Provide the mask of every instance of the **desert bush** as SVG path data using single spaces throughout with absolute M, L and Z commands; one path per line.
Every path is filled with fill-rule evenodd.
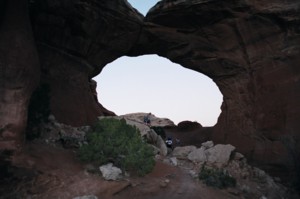
M 236 179 L 232 177 L 226 172 L 222 169 L 206 168 L 208 167 L 203 166 L 200 171 L 199 175 L 199 179 L 204 182 L 207 186 L 217 187 L 217 188 L 221 189 L 229 187 L 234 187 L 236 184 Z
M 80 147 L 79 151 L 79 155 L 80 159 L 87 162 L 91 162 L 99 166 L 108 162 L 112 162 L 124 171 L 132 171 L 142 176 L 150 172 L 153 168 L 155 163 L 153 150 L 142 140 L 138 129 L 133 126 L 127 125 L 124 119 L 120 120 L 112 118 L 105 118 L 96 122 L 91 131 L 87 133 L 87 144 Z

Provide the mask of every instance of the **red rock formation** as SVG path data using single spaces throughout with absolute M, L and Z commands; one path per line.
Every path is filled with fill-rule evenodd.
M 217 143 L 230 143 L 251 160 L 264 166 L 291 168 L 295 165 L 294 160 L 300 159 L 299 131 L 300 107 L 300 73 L 298 65 L 300 61 L 300 2 L 296 0 L 280 1 L 236 0 L 220 1 L 210 0 L 172 1 L 164 0 L 159 2 L 144 19 L 123 0 L 98 1 L 94 0 L 54 1 L 38 0 L 32 1 L 30 11 L 42 69 L 42 82 L 51 86 L 51 108 L 58 121 L 74 125 L 90 124 L 98 115 L 110 114 L 96 103 L 89 87 L 89 80 L 100 72 L 106 64 L 124 55 L 134 56 L 146 54 L 157 54 L 181 65 L 209 76 L 218 86 L 224 97 L 222 112 L 214 129 L 212 139 Z M 37 77 L 34 46 L 28 30 L 29 25 L 23 14 L 18 14 L 21 20 L 7 21 L 9 16 L 16 16 L 8 9 L 19 9 L 15 7 L 5 7 L 7 17 L 0 17 L 2 23 L 0 32 L 1 100 L 1 144 L 0 149 L 4 148 L 4 142 L 9 136 L 15 141 L 15 134 L 19 138 L 26 119 L 26 106 Z M 24 48 L 17 47 L 19 37 L 27 50 L 22 53 Z M 18 25 L 8 34 L 5 30 L 9 29 L 12 23 Z M 18 74 L 19 69 L 26 68 L 26 73 Z M 4 51 L 11 45 L 13 50 Z M 11 130 L 2 130 L 4 125 Z M 4 3 L 0 3 L 2 11 Z M 7 44 L 13 40 L 15 44 Z M 34 59 L 27 59 L 30 55 Z
M 15 150 L 19 148 L 24 138 L 24 130 L 26 126 L 27 114 L 27 107 L 32 91 L 34 90 L 38 83 L 40 72 L 37 52 L 35 46 L 28 14 L 27 0 L 9 0 L 9 1 L 0 1 L 0 83 L 0 152 L 8 150 Z
M 37 40 L 42 68 L 42 81 L 50 85 L 51 93 L 50 105 L 53 113 L 58 121 L 76 126 L 93 123 L 98 115 L 113 115 L 114 114 L 95 102 L 93 94 L 89 87 L 89 79 L 98 74 L 106 64 L 111 62 L 126 53 L 134 43 L 139 33 L 142 22 L 142 16 L 140 15 L 122 0 L 116 1 L 57 1 L 54 3 L 51 1 L 37 1 L 31 5 L 35 34 Z
M 294 160 L 299 159 L 300 145 L 299 125 L 300 113 L 299 103 L 300 99 L 300 73 L 298 65 L 300 61 L 300 8 L 300 2 L 295 0 L 283 3 L 279 1 L 274 2 L 260 1 L 198 1 L 161 1 L 146 16 L 143 32 L 138 43 L 129 55 L 153 53 L 167 58 L 186 67 L 207 75 L 217 84 L 223 96 L 222 112 L 214 129 L 213 140 L 219 143 L 230 143 L 234 145 L 252 161 L 267 167 L 271 166 L 280 168 L 296 167 Z

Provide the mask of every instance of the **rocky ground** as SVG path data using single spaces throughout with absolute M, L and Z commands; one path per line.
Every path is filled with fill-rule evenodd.
M 129 176 L 124 176 L 121 180 L 113 181 L 107 181 L 102 177 L 100 172 L 91 173 L 91 165 L 84 164 L 77 159 L 76 154 L 76 144 L 80 144 L 81 140 L 81 133 L 88 129 L 87 127 L 77 129 L 58 123 L 52 117 L 52 123 L 45 126 L 46 129 L 41 138 L 27 143 L 22 153 L 16 155 L 12 160 L 13 166 L 2 165 L 1 170 L 2 171 L 0 183 L 0 198 L 5 199 L 20 198 L 43 199 L 57 198 L 64 199 L 93 199 L 97 198 L 112 199 L 136 199 L 143 198 L 160 199 L 171 198 L 178 199 L 187 198 L 192 199 L 196 198 L 211 199 L 239 199 L 243 198 L 272 199 L 298 199 L 299 197 L 294 192 L 280 184 L 280 179 L 272 178 L 263 171 L 249 165 L 243 155 L 234 152 L 234 146 L 223 146 L 215 145 L 211 142 L 205 143 L 200 146 L 183 146 L 175 148 L 173 152 L 166 155 L 156 155 L 156 167 L 151 173 L 143 177 Z M 196 177 L 199 171 L 204 162 L 208 165 L 215 166 L 224 169 L 237 180 L 237 186 L 224 189 L 220 189 L 207 186 Z M 218 157 L 218 153 L 216 149 L 222 147 L 226 147 L 219 151 L 228 151 L 227 154 L 222 153 L 222 157 L 229 157 L 222 160 L 224 162 L 213 160 L 213 157 Z M 143 123 L 131 116 L 129 120 L 137 122 L 145 129 L 147 128 Z M 202 154 L 206 154 L 207 159 L 201 160 Z M 189 143 L 185 135 L 184 145 Z M 70 136 L 69 131 L 75 132 Z M 188 131 L 183 133 L 188 136 Z M 77 143 L 73 142 L 77 139 Z

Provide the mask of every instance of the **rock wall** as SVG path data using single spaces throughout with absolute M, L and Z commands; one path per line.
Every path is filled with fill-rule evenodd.
M 101 72 L 105 65 L 124 55 L 133 56 L 148 54 L 157 54 L 181 65 L 209 76 L 218 86 L 223 95 L 222 112 L 214 129 L 212 139 L 217 143 L 231 143 L 251 161 L 266 167 L 285 169 L 297 166 L 300 152 L 299 146 L 300 92 L 300 70 L 297 65 L 300 61 L 300 4 L 298 0 L 281 1 L 235 0 L 222 1 L 204 0 L 162 0 L 144 18 L 124 0 L 99 1 L 93 0 L 70 0 L 40 0 L 30 1 L 30 14 L 41 65 L 38 69 L 37 57 L 28 19 L 26 6 L 14 5 L 13 1 L 1 1 L 1 10 L 5 10 L 0 17 L 1 25 L 0 34 L 1 102 L 0 122 L 1 131 L 0 150 L 6 147 L 6 140 L 19 140 L 25 127 L 28 100 L 36 84 L 41 70 L 41 82 L 50 85 L 50 106 L 55 117 L 61 122 L 77 126 L 90 123 L 99 115 L 109 115 L 113 114 L 97 103 L 89 86 L 90 79 Z
M 139 41 L 133 50 L 128 54 L 133 55 L 152 53 L 165 57 L 185 67 L 202 73 L 210 77 L 218 86 L 223 95 L 222 112 L 215 127 L 212 139 L 218 143 L 230 143 L 236 146 L 238 150 L 246 155 L 250 161 L 255 162 L 269 169 L 271 167 L 282 171 L 289 167 L 297 167 L 295 160 L 299 159 L 299 130 L 300 109 L 299 105 L 300 71 L 298 64 L 300 60 L 300 16 L 300 1 L 291 1 L 283 3 L 279 1 L 271 3 L 258 1 L 177 1 L 160 1 L 146 16 L 143 31 Z
M 5 151 L 18 150 L 20 147 L 24 139 L 24 130 L 26 126 L 27 112 L 27 108 L 31 94 L 38 84 L 40 74 L 37 50 L 36 52 L 35 45 L 29 20 L 27 0 L 8 0 L 6 1 L 0 1 L 0 83 L 0 151 Z
M 130 49 L 138 36 L 142 22 L 142 15 L 138 14 L 132 7 L 122 0 L 114 1 L 68 1 L 64 0 L 60 1 L 44 1 L 40 0 L 31 4 L 31 12 L 35 35 L 39 48 L 42 73 L 42 81 L 50 86 L 51 94 L 50 105 L 53 113 L 58 121 L 76 126 L 93 123 L 98 115 L 116 115 L 109 111 L 96 101 L 89 85 L 90 79 L 99 73 L 105 65 L 122 56 Z

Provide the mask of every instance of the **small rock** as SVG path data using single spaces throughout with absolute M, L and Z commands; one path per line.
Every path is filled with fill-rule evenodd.
M 163 158 L 160 154 L 156 154 L 155 157 L 156 160 L 162 160 Z
M 235 160 L 240 160 L 244 158 L 244 155 L 240 153 L 236 152 L 235 151 L 233 158 Z
M 189 173 L 192 178 L 198 178 L 198 173 L 196 171 L 192 170 L 190 170 Z
M 168 179 L 166 179 L 160 182 L 160 187 L 162 188 L 166 188 L 170 182 L 170 180 Z
M 176 157 L 172 157 L 168 160 L 170 160 L 171 165 L 176 166 L 178 165 L 177 158 Z
M 240 193 L 237 189 L 229 188 L 228 187 L 227 192 L 233 195 L 238 196 Z
M 48 116 L 48 120 L 53 123 L 56 122 L 55 116 L 51 114 Z
M 117 180 L 123 177 L 121 175 L 122 173 L 121 169 L 120 169 L 116 167 L 114 167 L 112 163 L 110 163 L 99 167 L 100 170 L 105 180 Z
M 265 171 L 262 170 L 258 168 L 254 167 L 253 170 L 253 177 L 257 180 L 262 183 L 266 183 L 269 179 L 270 180 L 265 172 Z M 270 182 L 273 181 L 273 179 L 269 182 L 272 184 L 274 182 Z
M 202 146 L 206 149 L 213 147 L 214 145 L 213 141 L 208 141 L 201 144 L 201 146 Z

